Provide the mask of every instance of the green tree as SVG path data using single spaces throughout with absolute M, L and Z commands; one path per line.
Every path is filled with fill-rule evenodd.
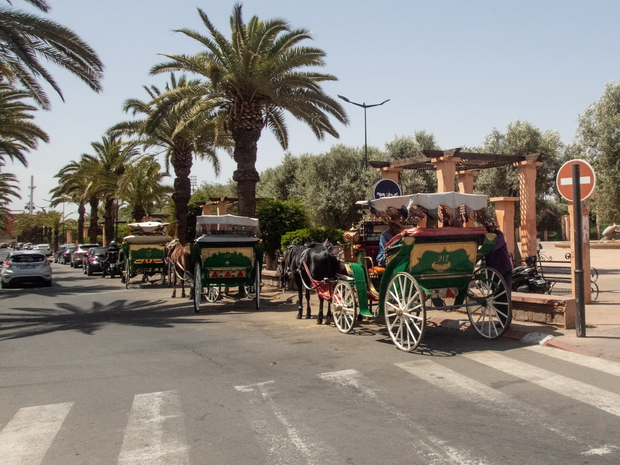
M 392 142 L 386 143 L 387 156 L 390 161 L 415 157 L 423 156 L 423 150 L 438 150 L 439 148 L 433 135 L 423 131 L 416 131 L 413 137 L 409 136 L 396 137 Z M 437 192 L 437 183 L 435 171 L 431 170 L 419 171 L 421 170 L 404 170 L 401 174 L 400 178 L 401 190 L 405 194 Z
M 101 141 L 91 143 L 95 155 L 82 154 L 82 173 L 90 183 L 88 189 L 91 200 L 95 197 L 103 202 L 104 210 L 104 229 L 106 240 L 111 240 L 114 236 L 114 220 L 117 195 L 119 191 L 119 185 L 125 174 L 129 165 L 138 155 L 137 141 L 126 142 L 116 136 L 104 136 Z M 91 203 L 91 214 L 95 216 L 94 221 L 91 217 L 91 226 L 96 225 L 97 215 L 92 209 L 93 203 Z M 93 232 L 89 228 L 89 233 L 93 242 Z
M 89 182 L 82 172 L 83 167 L 81 162 L 72 161 L 60 169 L 60 170 L 55 176 L 58 180 L 58 186 L 54 188 L 50 191 L 54 202 L 58 199 L 64 198 L 77 205 L 78 220 L 77 221 L 77 239 L 79 243 L 83 242 L 83 235 L 85 220 L 85 206 L 88 201 L 88 193 Z
M 165 172 L 161 171 L 161 166 L 157 161 L 154 156 L 146 156 L 129 165 L 124 175 L 119 179 L 118 188 L 118 195 L 119 199 L 127 202 L 131 211 L 131 217 L 136 221 L 141 221 L 143 217 L 151 215 L 155 209 L 162 209 L 168 198 L 174 191 L 173 187 L 162 184 L 164 178 L 168 176 Z
M 551 196 L 555 194 L 555 176 L 563 160 L 564 146 L 560 139 L 559 133 L 555 131 L 543 131 L 528 122 L 516 121 L 508 125 L 505 134 L 496 129 L 486 137 L 483 147 L 473 151 L 511 155 L 525 155 L 539 153 L 542 164 L 537 170 L 536 189 L 537 209 L 546 196 Z M 517 168 L 511 165 L 501 167 L 481 170 L 476 177 L 475 184 L 476 191 L 486 194 L 490 197 L 501 196 L 509 196 L 518 197 L 520 193 Z
M 7 227 L 10 214 L 10 210 L 8 209 L 8 205 L 13 198 L 21 199 L 19 192 L 18 180 L 15 175 L 1 172 L 2 165 L 4 167 L 4 161 L 0 160 L 0 232 L 4 233 Z
M 597 176 L 596 194 L 593 198 L 594 209 L 600 217 L 601 223 L 620 223 L 620 141 L 618 137 L 620 130 L 620 114 L 618 110 L 620 106 L 620 85 L 611 82 L 606 85 L 604 93 L 598 101 L 590 105 L 580 117 L 577 136 L 585 151 L 586 157 L 592 164 Z
M 302 205 L 298 201 L 284 200 L 270 200 L 261 203 L 257 213 L 258 219 L 266 252 L 273 261 L 276 255 L 276 251 L 281 250 L 281 245 L 282 236 L 287 233 L 293 231 L 309 227 L 309 219 Z
M 209 108 L 219 108 L 234 142 L 234 159 L 238 166 L 232 178 L 238 183 L 239 211 L 242 216 L 254 216 L 256 207 L 256 185 L 260 178 L 255 166 L 257 158 L 257 143 L 264 127 L 268 127 L 285 150 L 288 145 L 288 132 L 284 117 L 285 110 L 309 126 L 318 139 L 323 139 L 326 133 L 338 138 L 338 134 L 329 119 L 329 114 L 344 124 L 348 123 L 345 111 L 337 101 L 324 93 L 320 86 L 320 82 L 337 80 L 334 76 L 304 69 L 324 66 L 325 53 L 321 49 L 299 46 L 300 42 L 312 38 L 306 29 L 294 29 L 283 19 L 262 21 L 254 15 L 246 25 L 243 21 L 241 4 L 235 4 L 230 20 L 231 41 L 217 30 L 203 10 L 197 10 L 209 36 L 187 29 L 177 30 L 201 44 L 206 49 L 195 55 L 166 55 L 171 61 L 152 67 L 152 74 L 177 71 L 186 71 L 200 75 L 208 80 L 201 86 L 189 89 L 172 97 L 168 104 L 176 105 L 175 99 L 205 97 L 201 103 Z M 189 118 L 198 116 L 201 111 L 195 111 Z
M 190 176 L 194 156 L 211 161 L 215 174 L 219 174 L 219 162 L 215 148 L 228 146 L 227 138 L 220 130 L 216 119 L 212 111 L 200 113 L 187 117 L 195 106 L 195 99 L 189 99 L 173 109 L 167 108 L 166 113 L 158 110 L 167 103 L 165 96 L 169 93 L 185 89 L 190 89 L 198 86 L 198 81 L 189 81 L 184 77 L 177 79 L 172 75 L 163 93 L 156 86 L 144 87 L 151 99 L 148 103 L 135 99 L 127 100 L 124 105 L 124 111 L 145 117 L 141 119 L 119 123 L 109 130 L 110 135 L 125 134 L 136 137 L 139 142 L 147 148 L 154 147 L 163 149 L 166 159 L 166 164 L 172 164 L 175 173 L 173 198 L 177 236 L 182 245 L 187 242 L 187 226 L 188 204 L 191 194 Z
M 40 59 L 45 58 L 48 62 L 56 64 L 76 76 L 98 93 L 101 89 L 101 81 L 103 74 L 103 65 L 93 49 L 71 30 L 51 21 L 32 14 L 0 6 L 0 79 L 14 83 L 18 82 L 29 94 L 40 107 L 46 110 L 50 108 L 50 102 L 38 79 L 44 80 L 63 98 L 61 89 L 47 69 L 42 65 Z M 25 0 L 43 12 L 48 12 L 50 8 L 46 0 Z

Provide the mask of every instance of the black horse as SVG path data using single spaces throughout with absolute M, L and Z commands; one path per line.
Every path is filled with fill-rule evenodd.
M 318 290 L 320 306 L 316 324 L 321 324 L 323 320 L 323 310 L 324 298 L 321 294 L 319 285 L 326 279 L 334 278 L 341 269 L 341 264 L 334 252 L 332 244 L 327 240 L 322 244 L 312 243 L 304 245 L 291 244 L 283 256 L 283 271 L 281 277 L 282 287 L 286 287 L 288 278 L 293 278 L 298 290 L 298 310 L 297 319 L 301 319 L 303 314 L 303 291 L 305 287 L 307 304 L 306 319 L 311 319 L 310 290 Z M 331 309 L 328 307 L 327 319 L 331 318 Z

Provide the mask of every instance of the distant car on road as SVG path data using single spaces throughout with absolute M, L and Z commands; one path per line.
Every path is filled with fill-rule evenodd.
M 50 256 L 51 254 L 50 244 L 37 244 L 37 245 L 33 246 L 32 250 L 39 251 L 45 255 L 46 256 Z
M 50 262 L 44 254 L 38 251 L 27 250 L 21 251 L 14 251 L 9 254 L 0 271 L 0 285 L 4 288 L 8 288 L 16 284 L 39 282 L 48 287 L 52 285 L 52 271 Z
M 103 272 L 103 265 L 108 247 L 92 247 L 88 252 L 83 258 L 83 266 L 84 274 L 91 276 L 95 272 Z
M 57 257 L 57 262 L 61 264 L 66 264 L 70 262 L 71 254 L 71 253 L 78 248 L 75 244 L 66 244 L 62 246 L 59 249 Z
M 93 247 L 97 247 L 101 246 L 97 243 L 90 244 L 78 244 L 76 249 L 72 251 L 70 261 L 70 266 L 76 268 L 82 266 L 82 260 L 84 255 Z

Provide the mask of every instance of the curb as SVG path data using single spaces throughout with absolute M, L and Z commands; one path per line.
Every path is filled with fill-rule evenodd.
M 508 329 L 501 338 L 503 338 L 516 341 L 528 345 L 539 345 L 563 350 L 589 356 L 600 357 L 601 354 L 576 345 L 560 341 L 548 334 L 534 331 L 531 332 L 518 330 Z M 475 333 L 468 320 L 464 322 L 459 320 L 440 318 L 431 318 L 427 321 L 434 326 L 458 331 Z

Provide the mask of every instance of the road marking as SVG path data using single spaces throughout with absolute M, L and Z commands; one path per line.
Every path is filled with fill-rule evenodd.
M 482 465 L 485 461 L 470 451 L 459 449 L 451 445 L 444 440 L 428 433 L 424 424 L 417 423 L 401 411 L 382 400 L 382 396 L 377 395 L 376 390 L 364 382 L 363 376 L 356 369 L 351 369 L 334 372 L 328 372 L 317 375 L 321 378 L 335 385 L 340 389 L 352 390 L 355 394 L 360 394 L 369 401 L 376 403 L 380 409 L 387 412 L 404 424 L 405 428 L 399 428 L 400 433 L 409 435 L 411 439 L 410 445 L 423 463 L 431 463 L 477 464 Z
M 513 376 L 530 382 L 546 389 L 587 404 L 620 417 L 620 396 L 610 392 L 534 366 L 497 354 L 489 352 L 466 354 L 465 357 Z
M 259 440 L 265 447 L 268 457 L 265 463 L 294 465 L 292 464 L 324 465 L 342 463 L 342 458 L 328 445 L 313 437 L 313 433 L 299 422 L 295 422 L 285 410 L 279 408 L 273 396 L 276 392 L 275 382 L 273 380 L 254 384 L 235 386 L 238 391 L 248 395 L 250 407 L 247 411 L 253 428 Z M 257 463 L 261 461 L 257 459 Z
M 64 403 L 22 408 L 16 414 L 0 433 L 0 456 L 3 465 L 23 464 L 36 465 L 41 463 L 45 455 L 73 404 L 74 403 Z
M 599 371 L 616 376 L 620 376 L 620 363 L 600 358 L 567 351 L 550 347 L 532 346 L 527 346 L 525 349 L 542 354 L 575 364 Z
M 181 403 L 177 391 L 165 391 L 135 395 L 119 457 L 118 464 L 123 465 L 145 464 L 154 465 L 164 465 L 169 464 L 182 465 L 189 464 L 189 448 L 185 441 L 185 430 L 182 413 Z

